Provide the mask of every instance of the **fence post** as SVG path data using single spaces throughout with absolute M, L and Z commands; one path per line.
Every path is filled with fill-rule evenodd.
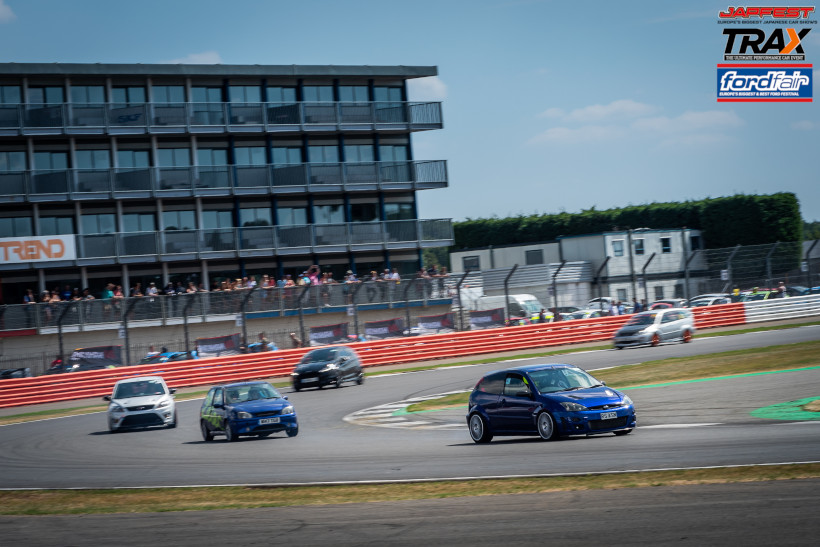
M 455 288 L 456 298 L 458 299 L 459 311 L 459 319 L 460 331 L 464 331 L 463 314 L 464 309 L 463 302 L 463 298 L 461 297 L 460 288 L 462 284 L 467 278 L 471 272 L 471 270 L 467 270 L 462 277 L 457 283 Z
M 685 262 L 684 267 L 685 282 L 684 289 L 684 296 L 688 302 L 690 298 L 689 284 L 690 284 L 689 266 L 691 261 L 695 256 L 700 249 L 696 249 L 690 253 Z
M 128 316 L 129 314 L 140 300 L 140 296 L 127 299 L 129 300 L 124 311 L 122 318 L 125 341 L 126 361 L 125 365 L 127 366 L 131 364 L 130 349 L 130 341 L 128 325 Z
M 183 295 L 189 297 L 184 306 L 182 312 L 183 316 L 183 320 L 185 341 L 185 350 L 190 356 L 188 319 L 188 312 L 190 307 L 192 306 L 196 299 L 199 299 L 201 293 L 196 293 L 189 295 Z M 180 296 L 176 296 L 173 298 L 177 298 Z
M 648 287 L 646 277 L 646 270 L 650 263 L 652 261 L 656 254 L 654 251 L 646 262 L 642 269 L 642 279 L 644 286 L 644 299 L 649 303 L 648 294 Z
M 244 297 L 241 303 L 240 310 L 242 321 L 243 345 L 247 350 L 248 344 L 247 336 L 246 317 L 246 308 L 249 301 L 257 287 L 252 287 L 247 293 Z
M 349 304 L 345 304 L 352 307 L 353 311 L 354 321 L 354 326 L 356 337 L 356 341 L 360 340 L 359 339 L 359 318 L 358 309 L 356 301 L 357 294 L 361 289 L 363 285 L 363 282 L 359 282 L 354 284 L 350 289 L 350 295 L 349 293 L 350 300 Z
M 812 244 L 807 251 L 804 259 L 806 263 L 807 268 L 806 273 L 806 284 L 807 288 L 811 291 L 812 286 L 811 277 L 812 279 L 811 258 L 811 254 L 813 250 L 816 245 L 820 240 L 815 239 Z
M 597 287 L 598 291 L 599 305 L 600 311 L 604 312 L 603 311 L 603 307 L 602 292 L 600 281 L 601 272 L 603 271 L 607 264 L 610 259 L 608 255 L 597 271 L 595 277 L 595 283 Z M 606 311 L 609 312 L 609 310 Z
M 780 242 L 778 241 L 773 244 L 771 250 L 767 253 L 766 260 L 766 270 L 767 278 L 766 283 L 767 287 L 771 288 L 773 283 L 772 278 L 773 277 L 771 267 L 771 257 L 777 248 Z
M 567 262 L 566 260 L 562 260 L 561 264 L 553 274 L 552 277 L 552 293 L 553 313 L 558 315 L 557 304 L 557 284 L 556 279 L 559 274 L 561 270 Z
M 726 269 L 728 273 L 728 285 L 724 285 L 723 290 L 720 292 L 726 293 L 728 288 L 734 285 L 733 278 L 733 274 L 731 266 L 732 261 L 737 252 L 739 251 L 742 246 L 739 243 L 733 250 L 727 260 L 727 264 Z
M 64 362 L 64 347 L 63 340 L 62 323 L 66 313 L 70 310 L 76 305 L 77 301 L 71 300 L 62 304 L 62 309 L 59 316 L 57 321 L 58 327 L 59 355 L 60 360 Z
M 409 332 L 410 326 L 410 315 L 409 296 L 409 292 L 412 287 L 416 281 L 416 279 L 412 279 L 405 285 L 403 297 L 405 305 L 406 313 L 406 328 Z
M 510 272 L 506 277 L 504 281 L 505 308 L 505 324 L 509 321 L 510 317 L 509 312 L 509 296 L 508 283 L 510 279 L 519 266 L 516 263 L 512 268 Z
M 295 303 L 297 307 L 299 320 L 300 332 L 300 338 L 303 342 L 303 346 L 309 346 L 309 340 L 305 336 L 305 331 L 303 315 L 303 310 L 302 301 L 304 297 L 312 286 L 308 285 L 304 286 L 302 292 L 299 294 Z

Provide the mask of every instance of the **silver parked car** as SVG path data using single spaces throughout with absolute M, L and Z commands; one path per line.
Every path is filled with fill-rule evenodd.
M 690 310 L 681 308 L 671 308 L 646 311 L 636 314 L 622 327 L 614 335 L 614 348 L 619 349 L 626 347 L 644 345 L 658 346 L 661 342 L 679 340 L 685 343 L 690 342 L 695 331 L 693 316 Z

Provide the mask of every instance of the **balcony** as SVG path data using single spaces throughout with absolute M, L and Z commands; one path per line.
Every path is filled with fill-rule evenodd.
M 355 103 L 335 102 L 313 103 L 188 103 L 92 104 L 34 104 L 0 105 L 0 136 L 30 135 L 96 135 L 250 133 L 296 133 L 316 131 L 417 131 L 443 128 L 441 102 L 373 102 Z
M 359 163 L 310 163 L 287 165 L 232 165 L 166 168 L 157 167 L 130 169 L 78 169 L 47 171 L 0 172 L 0 202 L 39 202 L 50 201 L 163 197 L 186 197 L 216 195 L 236 195 L 312 193 L 333 193 L 357 191 L 402 190 L 412 191 L 447 187 L 447 168 L 445 160 L 430 161 L 379 162 Z
M 77 259 L 71 265 L 75 266 L 128 263 L 164 262 L 207 259 L 339 253 L 362 251 L 405 250 L 452 245 L 454 241 L 451 219 L 419 219 L 413 220 L 284 226 L 265 226 L 192 230 L 168 230 L 160 232 L 130 232 L 103 234 L 75 235 Z M 31 264 L 32 267 L 40 267 L 44 264 Z

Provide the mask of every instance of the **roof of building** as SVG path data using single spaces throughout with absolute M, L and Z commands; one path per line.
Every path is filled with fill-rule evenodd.
M 57 75 L 62 76 L 75 75 L 108 76 L 140 75 L 149 76 L 280 76 L 284 77 L 337 76 L 361 76 L 411 78 L 434 76 L 438 75 L 437 66 L 306 65 L 243 65 L 221 64 L 149 64 L 57 63 L 0 63 L 0 75 Z

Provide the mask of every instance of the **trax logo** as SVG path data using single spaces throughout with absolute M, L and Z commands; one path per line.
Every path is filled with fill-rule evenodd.
M 801 43 L 802 39 L 810 32 L 811 28 L 804 28 L 798 32 L 793 28 L 785 29 L 788 40 L 784 34 L 784 29 L 774 29 L 767 40 L 765 31 L 758 29 L 727 29 L 723 29 L 723 34 L 728 36 L 724 54 L 731 54 L 738 37 L 739 39 L 738 53 L 745 54 L 750 50 L 755 54 L 767 53 L 772 50 L 781 55 L 786 55 L 794 52 L 800 54 L 804 53 Z
M 814 12 L 815 7 L 766 7 L 762 6 L 734 7 L 729 6 L 726 12 L 720 12 L 719 17 L 724 19 L 745 18 L 755 17 L 760 18 L 770 17 L 776 19 L 793 19 L 800 18 L 807 19 L 812 12 Z

